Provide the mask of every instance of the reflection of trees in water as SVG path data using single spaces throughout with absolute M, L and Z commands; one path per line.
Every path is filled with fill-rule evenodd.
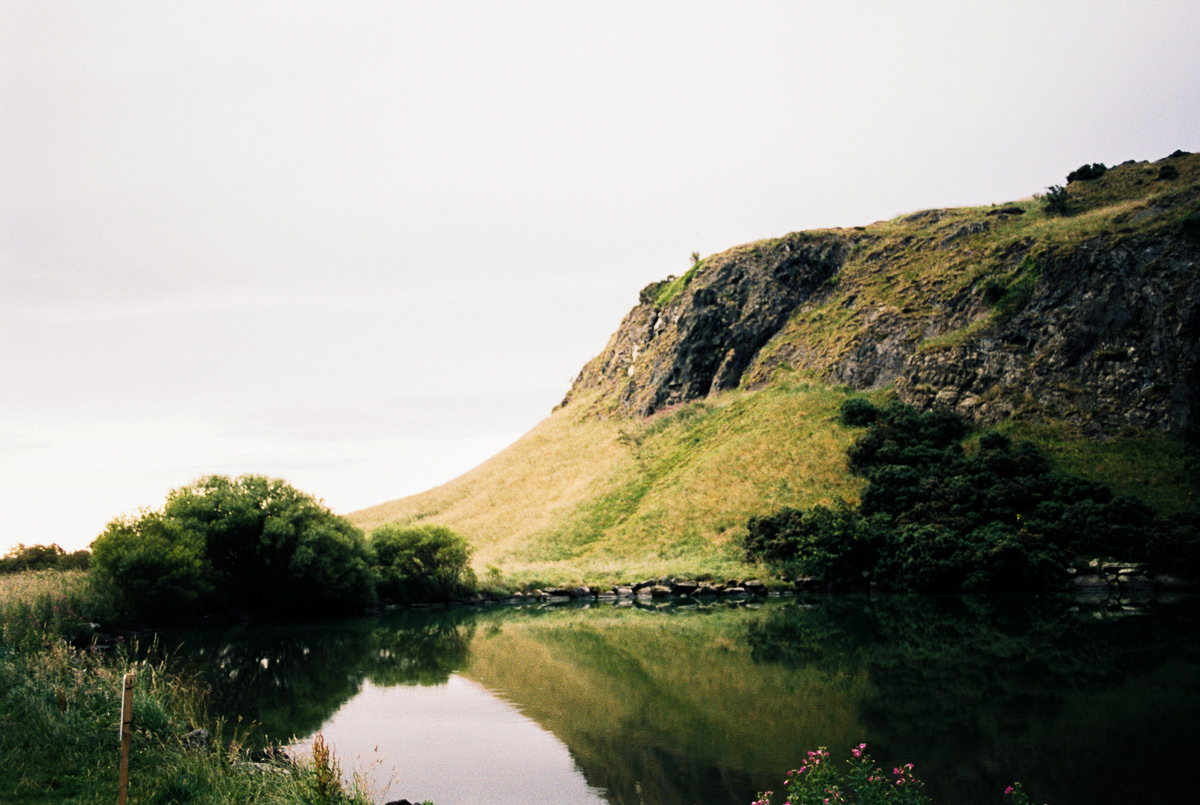
M 370 655 L 364 665 L 364 673 L 372 683 L 380 686 L 409 685 L 431 686 L 445 684 L 453 673 L 465 667 L 470 657 L 470 644 L 475 632 L 476 613 L 465 608 L 416 613 L 407 611 L 388 617 L 384 622 L 385 626 L 374 631 Z
M 875 599 L 839 597 L 781 609 L 749 627 L 748 638 L 756 661 L 822 669 L 828 673 L 868 671 L 872 693 L 859 703 L 859 712 L 877 747 L 888 753 L 920 746 L 927 769 L 939 766 L 944 777 L 964 776 L 960 760 L 966 747 L 989 747 L 994 773 L 1014 773 L 1013 765 L 1032 761 L 1038 740 L 1061 738 L 1066 708 L 1081 700 L 1112 692 L 1177 660 L 1186 659 L 1194 675 L 1200 656 L 1194 641 L 1198 609 L 1195 602 L 1153 607 L 1148 616 L 1121 616 L 1061 599 L 944 598 L 925 596 Z M 1058 754 L 1053 764 L 1041 759 L 1049 775 L 1072 781 L 1061 791 L 1032 791 L 1061 805 L 1090 796 L 1106 799 L 1114 780 L 1096 775 L 1095 745 Z M 1113 758 L 1113 766 L 1129 768 L 1130 751 L 1154 754 L 1153 748 L 1124 746 Z M 1137 723 L 1111 721 L 1112 726 L 1131 735 L 1140 729 Z M 962 788 L 948 798 L 931 789 L 936 801 L 964 801 Z M 985 787 L 972 796 L 991 796 Z M 938 783 L 931 771 L 928 782 Z
M 430 613 L 403 613 L 375 618 L 347 619 L 343 621 L 247 627 L 231 631 L 191 633 L 167 652 L 173 666 L 198 678 L 209 689 L 208 704 L 211 715 L 224 718 L 228 722 L 256 723 L 258 739 L 266 736 L 277 741 L 312 733 L 360 690 L 364 678 L 381 687 L 400 684 L 441 685 L 468 661 L 470 640 L 474 630 L 474 613 L 462 609 Z

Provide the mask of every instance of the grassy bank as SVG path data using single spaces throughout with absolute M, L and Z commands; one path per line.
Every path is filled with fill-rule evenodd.
M 133 803 L 372 803 L 362 786 L 344 787 L 334 759 L 315 750 L 314 757 L 276 764 L 254 762 L 247 747 L 253 725 L 223 723 L 206 718 L 203 690 L 188 680 L 170 673 L 163 664 L 136 659 L 135 647 L 125 642 L 103 652 L 71 645 L 88 640 L 92 619 L 105 611 L 105 602 L 93 593 L 83 572 L 44 571 L 0 576 L 0 801 L 26 803 L 116 802 L 119 766 L 117 725 L 122 676 L 130 670 L 136 673 L 129 797 Z M 207 731 L 203 741 L 197 729 Z

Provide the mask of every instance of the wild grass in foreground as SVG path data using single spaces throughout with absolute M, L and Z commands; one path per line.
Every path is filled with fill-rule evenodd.
M 130 670 L 136 673 L 133 700 L 134 725 L 130 766 L 129 801 L 137 803 L 372 803 L 361 784 L 344 787 L 330 753 L 314 751 L 312 758 L 278 763 L 252 763 L 247 747 L 250 730 L 245 727 L 206 722 L 202 689 L 166 670 L 163 664 L 136 660 L 133 647 L 118 647 L 109 653 L 73 647 L 64 637 L 78 638 L 79 628 L 102 607 L 89 590 L 85 573 L 12 574 L 0 580 L 0 783 L 0 801 L 22 803 L 87 803 L 116 801 L 119 766 L 117 724 L 122 676 Z M 206 737 L 195 729 L 207 726 Z

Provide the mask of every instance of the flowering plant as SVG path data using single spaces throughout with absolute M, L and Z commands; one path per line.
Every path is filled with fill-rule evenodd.
M 863 743 L 852 749 L 847 764 L 848 770 L 843 773 L 830 759 L 830 754 L 824 746 L 809 752 L 802 766 L 789 772 L 784 783 L 787 799 L 782 805 L 885 805 L 928 805 L 930 801 L 921 791 L 923 783 L 913 775 L 913 763 L 895 767 L 890 775 L 875 766 Z M 771 805 L 772 791 L 760 793 L 752 805 Z
M 1033 805 L 1033 803 L 1024 791 L 1020 782 L 1015 782 L 1004 790 L 1005 795 L 1011 798 L 1012 805 Z

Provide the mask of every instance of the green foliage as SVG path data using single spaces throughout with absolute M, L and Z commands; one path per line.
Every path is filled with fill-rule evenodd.
M 1047 214 L 1064 216 L 1069 213 L 1068 200 L 1068 192 L 1063 186 L 1057 185 L 1053 185 L 1047 188 L 1047 193 L 1039 197 L 1043 208 Z
M 57 544 L 28 546 L 19 543 L 3 556 L 0 556 L 0 573 L 13 573 L 34 570 L 86 570 L 89 564 L 90 554 L 86 549 L 68 553 Z
M 1030 442 L 1016 443 L 994 431 L 984 432 L 971 455 L 962 447 L 968 424 L 954 413 L 932 411 L 922 413 L 896 402 L 880 410 L 861 398 L 843 404 L 843 423 L 870 423 L 866 432 L 847 450 L 851 468 L 868 480 L 858 509 L 817 507 L 803 512 L 789 509 L 749 521 L 745 545 L 748 557 L 829 581 L 869 577 L 899 591 L 947 591 L 1044 590 L 1062 586 L 1072 557 L 1102 556 L 1149 562 L 1160 569 L 1189 573 L 1200 572 L 1200 515 L 1186 512 L 1162 519 L 1134 498 L 1114 494 L 1104 485 L 1052 470 L 1049 460 Z
M 311 497 L 280 480 L 248 475 L 234 479 L 214 475 L 171 492 L 162 511 L 146 511 L 137 517 L 114 520 L 93 544 L 93 564 L 101 581 L 113 585 L 133 615 L 158 619 L 174 617 L 212 606 L 253 610 L 278 610 L 303 613 L 349 610 L 367 604 L 374 596 L 367 546 L 361 531 Z
M 1107 166 L 1102 163 L 1083 164 L 1080 168 L 1069 173 L 1067 177 L 1067 182 L 1070 183 L 1076 181 L 1087 181 L 1099 178 L 1107 171 Z
M 429 524 L 409 526 L 387 524 L 372 530 L 369 543 L 373 558 L 373 566 L 378 578 L 378 591 L 381 597 L 400 602 L 450 601 L 467 597 L 475 592 L 475 576 L 469 565 L 470 547 L 464 539 L 445 526 Z
M 205 563 L 203 536 L 184 529 L 179 522 L 158 512 L 147 511 L 135 518 L 124 517 L 113 520 L 93 543 L 92 571 L 98 585 L 110 592 L 123 611 L 135 616 L 153 615 L 157 618 L 171 619 L 196 614 L 204 596 L 212 590 L 209 571 Z

